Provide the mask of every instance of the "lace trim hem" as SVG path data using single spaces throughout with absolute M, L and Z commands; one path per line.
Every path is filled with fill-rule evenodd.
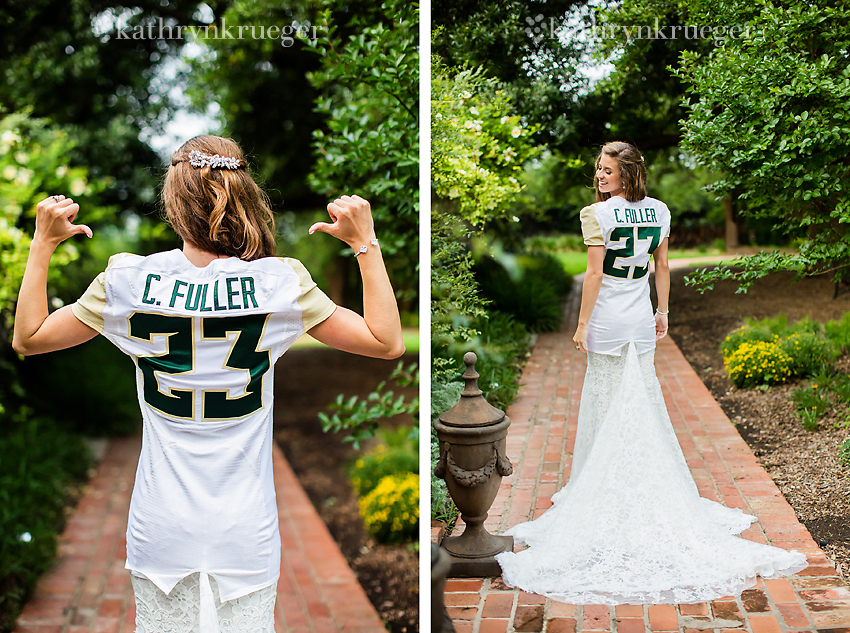
M 253 633 L 274 633 L 274 611 L 277 587 L 276 583 L 233 600 L 221 602 L 217 584 L 214 578 L 205 574 L 193 573 L 180 580 L 167 595 L 150 580 L 131 574 L 136 604 L 136 633 L 235 633 L 249 631 Z

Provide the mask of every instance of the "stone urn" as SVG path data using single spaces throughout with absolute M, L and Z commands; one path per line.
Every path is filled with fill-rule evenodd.
M 505 413 L 489 404 L 478 386 L 479 374 L 475 371 L 476 355 L 469 351 L 463 358 L 466 368 L 463 378 L 465 383 L 459 402 L 433 422 L 439 442 L 440 458 L 433 474 L 446 481 L 448 491 L 459 510 L 466 527 L 462 535 L 446 537 L 440 543 L 452 557 L 451 577 L 484 577 L 499 576 L 502 572 L 494 557 L 499 553 L 513 550 L 513 537 L 492 535 L 484 527 L 488 512 L 497 494 L 502 477 L 512 475 L 512 466 L 505 452 L 507 431 L 511 423 Z

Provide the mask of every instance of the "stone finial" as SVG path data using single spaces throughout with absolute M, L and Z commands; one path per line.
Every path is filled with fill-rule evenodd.
M 464 355 L 463 360 L 466 366 L 466 370 L 462 377 L 465 382 L 465 387 L 461 394 L 464 397 L 475 397 L 483 395 L 483 391 L 479 388 L 478 383 L 479 374 L 475 369 L 475 365 L 477 361 L 477 357 L 475 353 L 470 351 Z

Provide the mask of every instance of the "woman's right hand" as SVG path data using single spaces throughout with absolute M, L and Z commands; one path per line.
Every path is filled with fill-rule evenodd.
M 93 233 L 88 226 L 72 224 L 79 211 L 79 205 L 74 203 L 72 199 L 59 196 L 58 202 L 52 195 L 38 203 L 36 211 L 36 226 L 33 241 L 45 243 L 54 248 L 73 235 L 84 234 L 91 238 Z

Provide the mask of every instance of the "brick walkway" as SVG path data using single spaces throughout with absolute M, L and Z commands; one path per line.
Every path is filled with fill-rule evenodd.
M 132 633 L 135 629 L 135 608 L 129 572 L 124 569 L 126 553 L 125 535 L 129 505 L 140 448 L 140 438 L 113 440 L 68 523 L 60 541 L 59 554 L 52 569 L 41 578 L 36 591 L 17 621 L 16 633 Z M 274 470 L 282 543 L 281 577 L 278 584 L 275 631 L 299 633 L 384 633 L 385 628 L 338 548 L 295 477 L 279 448 L 274 446 Z
M 458 633 L 572 633 L 580 631 L 631 633 L 679 631 L 687 633 L 714 628 L 724 632 L 779 633 L 790 631 L 826 631 L 850 633 L 850 590 L 805 528 L 669 336 L 661 341 L 656 351 L 656 368 L 673 425 L 701 495 L 744 510 L 759 519 L 741 535 L 751 540 L 805 552 L 811 565 L 794 577 L 759 582 L 741 595 L 693 605 L 621 605 L 614 607 L 599 605 L 572 606 L 505 587 L 500 578 L 448 580 L 445 601 Z M 586 358 L 572 347 L 579 298 L 573 293 L 568 324 L 561 332 L 541 335 L 523 373 L 519 395 L 507 412 L 512 421 L 507 441 L 507 453 L 514 465 L 514 475 L 504 479 L 486 524 L 491 533 L 501 533 L 516 524 L 538 516 L 551 505 L 549 498 L 568 480 Z

